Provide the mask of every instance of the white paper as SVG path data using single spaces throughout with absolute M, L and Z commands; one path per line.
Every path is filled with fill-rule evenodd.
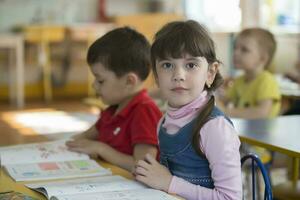
M 67 195 L 61 196 L 51 197 L 51 200 L 81 200 L 85 199 L 102 200 L 178 200 L 178 199 L 164 192 L 158 190 L 150 189 L 139 189 L 137 190 L 116 191 L 110 192 L 95 193 L 85 194 Z
M 95 193 L 97 192 L 120 191 L 138 189 L 146 188 L 145 186 L 135 181 L 126 179 L 126 178 L 119 176 L 102 176 L 104 177 L 86 178 L 76 179 L 63 181 L 59 181 L 44 183 L 24 184 L 28 187 L 44 194 L 49 198 L 53 196 L 81 194 Z
M 42 180 L 63 179 L 69 178 L 90 177 L 106 175 L 111 175 L 111 171 L 102 167 L 96 162 L 93 160 L 78 160 L 74 161 L 54 162 L 38 163 L 26 164 L 6 165 L 5 167 L 10 176 L 16 181 L 31 181 Z
M 0 147 L 0 153 L 1 165 L 16 164 L 34 163 L 43 162 L 67 161 L 72 160 L 85 160 L 89 159 L 89 155 L 69 151 L 65 144 L 66 140 L 57 140 L 57 141 L 37 143 L 21 145 L 10 146 L 6 147 Z

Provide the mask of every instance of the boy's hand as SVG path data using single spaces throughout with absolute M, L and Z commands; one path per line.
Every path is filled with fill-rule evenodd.
M 164 191 L 168 192 L 168 190 L 172 177 L 172 176 L 168 169 L 156 161 L 151 155 L 147 154 L 144 160 L 139 160 L 136 165 L 134 174 L 135 174 L 136 181 L 137 180 L 155 189 L 163 190 Z
M 76 140 L 67 141 L 66 144 L 66 145 L 70 151 L 73 151 L 87 154 L 91 156 L 92 157 L 96 157 L 100 155 L 101 155 L 101 151 L 104 147 L 106 144 L 96 141 L 85 139 L 78 139 Z
M 85 139 L 85 135 L 82 133 L 80 134 L 73 135 L 71 138 L 73 139 L 71 140 L 74 140 Z

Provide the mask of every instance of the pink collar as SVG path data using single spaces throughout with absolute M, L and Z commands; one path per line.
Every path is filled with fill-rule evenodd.
M 168 115 L 165 117 L 168 117 L 174 120 L 184 117 L 191 114 L 192 113 L 194 113 L 201 108 L 206 104 L 208 100 L 208 96 L 207 91 L 203 91 L 199 96 L 199 97 L 194 100 L 190 103 L 180 108 L 175 108 L 168 106 L 166 114 Z

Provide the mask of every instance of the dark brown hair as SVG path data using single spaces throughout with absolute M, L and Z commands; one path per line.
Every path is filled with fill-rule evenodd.
M 256 40 L 257 44 L 259 45 L 260 51 L 265 52 L 267 53 L 268 57 L 268 59 L 264 67 L 267 70 L 271 63 L 276 50 L 276 41 L 274 35 L 269 31 L 265 29 L 261 28 L 247 28 L 249 29 L 245 29 L 239 33 L 237 37 L 250 37 Z
M 179 58 L 188 52 L 191 56 L 200 57 L 205 57 L 209 65 L 215 62 L 219 62 L 216 56 L 215 49 L 215 45 L 209 34 L 207 30 L 197 22 L 192 20 L 186 21 L 179 21 L 171 22 L 162 27 L 156 34 L 151 49 L 151 59 L 153 72 L 155 77 L 157 78 L 156 63 L 156 59 L 165 59 L 169 57 L 175 58 Z M 199 143 L 200 137 L 199 132 L 202 127 L 207 121 L 210 114 L 214 106 L 214 99 L 213 95 L 207 104 L 199 114 L 196 119 L 194 130 L 192 143 L 195 150 L 198 154 L 203 155 L 199 147 Z M 204 86 L 209 93 L 213 91 L 219 87 L 223 83 L 223 79 L 218 70 L 211 87 Z
M 87 55 L 87 61 L 90 66 L 94 64 L 99 63 L 103 64 L 105 68 L 115 73 L 118 78 L 130 72 L 136 73 L 141 80 L 145 80 L 149 74 L 150 70 L 151 61 L 150 60 L 150 45 L 146 38 L 140 33 L 128 27 L 123 27 L 121 28 L 117 28 L 107 33 L 97 40 L 89 47 Z
M 171 22 L 162 27 L 155 35 L 154 41 L 151 48 L 151 56 L 152 68 L 155 77 L 157 77 L 156 64 L 156 59 L 166 59 L 167 57 L 180 58 L 186 53 L 196 57 L 205 57 L 208 63 L 211 64 L 215 62 L 219 62 L 216 56 L 214 43 L 206 29 L 197 22 L 192 20 L 186 21 L 179 21 Z M 223 79 L 219 72 L 216 73 L 215 79 L 210 88 L 205 85 L 205 89 L 210 92 L 216 89 L 223 83 Z

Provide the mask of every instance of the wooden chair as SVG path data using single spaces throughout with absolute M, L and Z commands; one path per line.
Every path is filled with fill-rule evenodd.
M 29 43 L 37 44 L 39 48 L 38 56 L 39 64 L 42 68 L 43 76 L 43 81 L 44 97 L 46 102 L 50 102 L 52 99 L 52 92 L 51 73 L 51 69 L 50 48 L 50 44 L 56 42 L 62 42 L 65 38 L 66 27 L 61 25 L 34 25 L 30 26 L 25 26 L 24 31 L 25 41 Z

